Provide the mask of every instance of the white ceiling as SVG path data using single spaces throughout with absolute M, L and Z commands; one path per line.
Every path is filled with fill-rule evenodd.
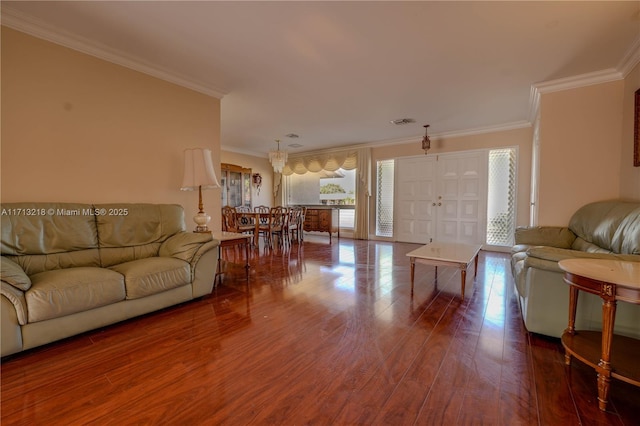
M 3 24 L 221 98 L 222 149 L 265 156 L 279 138 L 290 153 L 345 145 L 387 143 L 422 139 L 424 124 L 430 124 L 429 135 L 449 135 L 525 126 L 530 122 L 532 85 L 552 81 L 587 82 L 599 76 L 620 76 L 640 59 L 640 2 L 482 2 L 381 1 L 327 2 L 118 1 L 22 2 L 1 1 Z M 390 124 L 390 119 L 413 118 L 416 123 L 400 126 Z M 298 139 L 286 139 L 288 132 L 300 135 Z M 287 147 L 292 143 L 302 144 L 300 148 Z

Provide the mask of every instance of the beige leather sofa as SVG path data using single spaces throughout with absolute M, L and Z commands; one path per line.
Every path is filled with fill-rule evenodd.
M 5 356 L 202 296 L 212 291 L 217 264 L 219 242 L 210 235 L 186 232 L 182 207 L 177 205 L 133 204 L 6 203 L 0 207 L 1 219 L 1 355 Z
M 559 338 L 568 324 L 569 287 L 563 280 L 563 272 L 558 265 L 559 260 L 573 258 L 601 258 L 640 262 L 640 202 L 612 200 L 592 203 L 584 206 L 574 213 L 567 227 L 552 227 L 518 228 L 515 235 L 516 245 L 512 249 L 511 263 L 524 322 L 528 331 Z M 602 299 L 594 295 L 579 292 L 576 327 L 580 329 L 600 329 L 602 321 Z M 640 339 L 640 306 L 618 301 L 615 328 L 616 333 Z

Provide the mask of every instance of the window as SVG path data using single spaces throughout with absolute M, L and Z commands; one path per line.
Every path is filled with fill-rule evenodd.
M 487 245 L 506 246 L 514 245 L 514 238 L 516 214 L 516 148 L 507 148 L 505 149 L 495 149 L 489 151 L 488 183 L 487 214 L 487 232 L 486 241 Z
M 356 178 L 357 169 L 349 170 L 339 169 L 334 172 L 327 171 L 315 172 L 285 176 L 287 188 L 287 205 L 327 205 L 340 206 L 340 228 L 354 229 L 354 217 Z
M 395 160 L 382 160 L 377 162 L 376 197 L 376 236 L 385 237 L 393 237 L 393 211 L 394 189 L 394 170 Z

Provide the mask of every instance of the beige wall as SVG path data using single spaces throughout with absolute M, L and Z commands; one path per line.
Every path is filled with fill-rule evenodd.
M 252 206 L 265 205 L 270 207 L 275 205 L 273 198 L 273 169 L 267 158 L 259 157 L 222 150 L 221 153 L 221 162 L 237 165 L 246 168 L 252 168 L 252 174 L 259 173 L 262 177 L 262 185 L 259 194 L 255 185 L 252 185 Z
M 529 221 L 529 208 L 531 180 L 531 159 L 533 132 L 531 127 L 461 137 L 436 139 L 432 137 L 431 148 L 428 155 L 436 155 L 440 153 L 456 152 L 468 150 L 508 147 L 518 147 L 518 160 L 517 225 L 527 225 Z M 372 169 L 375 175 L 375 163 L 380 160 L 412 156 L 424 156 L 424 152 L 421 148 L 421 139 L 409 144 L 377 147 L 372 149 Z M 373 216 L 375 214 L 375 200 L 372 196 L 371 208 Z M 373 230 L 375 234 L 375 220 L 372 215 L 371 221 Z
M 70 49 L 2 27 L 1 174 L 1 198 L 2 202 L 25 201 L 177 203 L 185 207 L 188 230 L 193 228 L 192 217 L 197 210 L 197 193 L 180 191 L 183 169 L 183 149 L 193 147 L 205 147 L 212 150 L 215 165 L 219 163 L 220 141 L 220 101 L 216 99 Z M 203 191 L 205 210 L 213 216 L 212 224 L 219 230 L 220 189 Z
M 622 135 L 621 164 L 621 178 L 620 197 L 640 200 L 640 167 L 633 167 L 633 154 L 635 91 L 640 89 L 640 62 L 627 76 L 624 81 L 624 88 Z
M 620 197 L 622 148 L 621 141 L 623 95 L 624 81 L 620 80 L 612 82 L 545 94 L 540 97 L 540 171 L 538 209 L 538 225 L 567 225 L 572 214 L 581 206 L 593 201 Z
M 189 218 L 197 211 L 197 194 L 178 190 L 182 176 L 182 150 L 200 145 L 212 149 L 215 164 L 226 162 L 252 168 L 264 177 L 259 197 L 253 188 L 254 204 L 273 205 L 273 174 L 267 159 L 220 150 L 220 101 L 216 99 L 143 74 L 3 27 L 2 31 L 1 168 L 1 201 L 151 202 L 180 204 L 185 207 L 188 227 L 193 226 Z M 624 80 L 542 95 L 539 114 L 540 168 L 538 211 L 540 225 L 565 225 L 573 212 L 582 205 L 593 200 L 619 197 L 640 199 L 640 167 L 632 166 L 633 128 L 633 94 L 640 85 L 640 65 L 636 67 Z M 514 130 L 454 138 L 434 139 L 430 154 L 508 146 L 519 146 L 518 201 L 518 225 L 529 224 L 532 128 Z M 411 143 L 372 148 L 372 160 L 421 155 L 420 140 Z M 205 209 L 213 216 L 212 228 L 219 229 L 220 189 L 203 191 Z

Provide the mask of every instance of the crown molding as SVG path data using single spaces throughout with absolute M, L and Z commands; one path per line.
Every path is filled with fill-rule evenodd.
M 530 107 L 529 122 L 533 123 L 537 116 L 539 107 L 540 97 L 543 94 L 572 89 L 621 80 L 625 77 L 621 71 L 613 68 L 603 70 L 564 78 L 556 79 L 534 84 L 531 86 L 530 101 Z
M 141 61 L 128 56 L 123 52 L 72 34 L 54 28 L 42 21 L 8 7 L 3 3 L 1 13 L 1 23 L 5 26 L 30 35 L 104 60 L 157 78 L 221 100 L 227 92 L 193 80 L 187 77 L 175 74 L 152 64 Z
M 473 136 L 483 134 L 499 132 L 513 130 L 530 127 L 531 123 L 525 120 L 520 121 L 505 123 L 497 125 L 487 126 L 456 131 L 434 133 L 429 135 L 432 140 L 441 139 L 449 139 L 461 137 Z M 422 140 L 423 135 L 398 139 L 379 141 L 357 145 L 352 146 L 354 147 L 373 147 L 380 146 L 399 145 L 418 142 Z
M 458 131 L 437 133 L 432 136 L 433 138 L 446 139 L 469 136 L 513 130 L 524 128 L 531 127 L 531 122 L 524 120 L 506 123 L 497 125 L 474 128 Z
M 253 151 L 242 149 L 227 145 L 221 145 L 220 150 L 221 148 L 221 151 L 231 152 L 240 154 L 252 156 L 260 158 L 268 158 L 268 154 L 266 153 L 261 153 Z
M 583 87 L 620 80 L 624 78 L 622 73 L 616 69 L 611 68 L 603 70 L 564 78 L 556 79 L 534 84 L 533 87 L 541 94 Z
M 432 140 L 471 136 L 482 134 L 506 131 L 524 128 L 531 127 L 531 123 L 525 120 L 507 123 L 498 125 L 475 128 L 458 131 L 435 133 L 429 135 Z M 322 150 L 306 151 L 295 154 L 308 154 L 317 151 L 321 152 L 328 150 L 350 150 L 364 148 L 372 148 L 384 146 L 390 146 L 416 143 L 422 141 L 423 135 L 419 135 L 409 137 L 376 141 L 342 146 Z
M 640 36 L 638 36 L 627 53 L 620 62 L 617 68 L 622 73 L 623 77 L 626 77 L 640 61 Z
M 624 79 L 640 61 L 640 36 L 638 36 L 618 65 L 615 69 L 610 69 L 559 79 L 534 84 L 531 86 L 530 99 L 530 107 L 529 122 L 534 123 L 538 114 L 540 95 L 546 93 L 582 87 L 590 85 L 604 83 Z
M 123 52 L 55 28 L 39 20 L 3 4 L 0 11 L 1 24 L 16 30 L 33 36 L 110 62 L 219 99 L 223 98 L 228 92 L 171 72 L 155 65 L 132 58 Z M 615 69 L 613 68 L 581 75 L 535 83 L 531 87 L 529 104 L 529 119 L 500 125 L 429 135 L 433 138 L 453 138 L 529 127 L 536 121 L 541 94 L 549 93 L 620 80 L 626 77 L 640 61 L 640 35 Z M 343 148 L 358 148 L 413 143 L 417 140 L 422 140 L 422 135 L 408 138 L 385 140 L 351 145 Z M 230 146 L 222 146 L 222 150 L 264 158 L 265 154 L 235 148 Z

